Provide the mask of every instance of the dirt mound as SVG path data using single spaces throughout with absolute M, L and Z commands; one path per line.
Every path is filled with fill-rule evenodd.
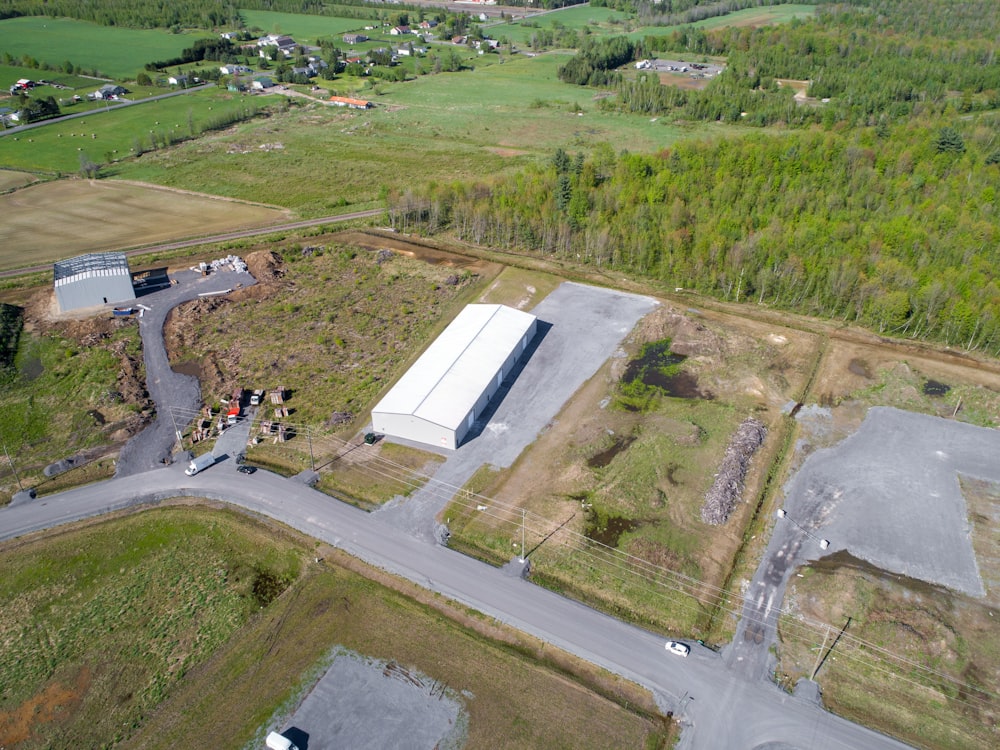
M 702 522 L 713 525 L 720 525 L 726 522 L 735 506 L 742 498 L 744 482 L 751 458 L 762 443 L 767 433 L 767 427 L 761 422 L 751 417 L 742 422 L 728 446 L 721 466 L 714 483 L 706 495 L 701 512 Z
M 285 275 L 284 262 L 276 252 L 264 250 L 250 253 L 244 258 L 250 272 L 260 284 L 268 284 L 280 280 Z
M 699 357 L 716 358 L 722 356 L 727 350 L 726 342 L 723 336 L 697 319 L 694 314 L 686 315 L 667 305 L 662 305 L 643 319 L 637 331 L 637 338 L 641 341 L 656 341 L 669 338 L 671 342 L 671 352 L 688 357 Z

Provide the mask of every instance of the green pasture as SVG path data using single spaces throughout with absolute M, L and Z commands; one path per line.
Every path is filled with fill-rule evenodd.
M 47 71 L 13 65 L 0 65 L 0 95 L 5 94 L 11 85 L 19 79 L 26 78 L 35 81 L 42 79 L 66 86 L 73 90 L 98 88 L 105 82 L 91 78 L 56 71 Z M 47 96 L 51 94 L 57 98 L 67 94 L 66 90 L 42 86 L 33 90 L 32 95 L 37 96 Z
M 184 48 L 190 47 L 197 38 L 210 35 L 204 31 L 174 35 L 163 30 L 140 30 L 103 26 L 77 20 L 39 16 L 15 18 L 0 21 L 0 52 L 6 52 L 18 58 L 26 55 L 53 66 L 61 66 L 67 61 L 88 70 L 98 70 L 101 74 L 121 80 L 130 80 L 149 62 L 177 57 Z M 43 71 L 34 71 L 34 77 L 47 77 Z
M 241 10 L 241 15 L 248 28 L 258 27 L 268 34 L 285 34 L 293 37 L 298 44 L 314 45 L 317 38 L 341 35 L 346 32 L 359 30 L 377 20 L 377 16 L 373 10 L 369 19 L 308 15 L 267 11 Z
M 378 205 L 382 186 L 403 190 L 413 184 L 488 177 L 501 170 L 518 168 L 528 161 L 550 158 L 556 147 L 587 152 L 602 142 L 639 151 L 653 151 L 671 144 L 685 131 L 645 116 L 599 112 L 593 90 L 558 82 L 555 70 L 569 55 L 547 54 L 532 58 L 518 58 L 500 65 L 497 56 L 485 56 L 495 62 L 472 71 L 431 75 L 401 84 L 364 83 L 358 94 L 376 102 L 377 108 L 362 113 L 294 100 L 290 111 L 118 165 L 114 173 L 122 177 L 243 199 L 276 203 L 307 216 L 325 215 L 343 205 L 362 207 Z M 352 79 L 342 78 L 323 87 L 343 92 L 352 90 Z M 283 148 L 268 150 L 261 145 L 278 142 Z
M 661 36 L 685 27 L 699 28 L 709 30 L 726 27 L 775 25 L 789 22 L 797 18 L 806 18 L 814 15 L 817 5 L 794 4 L 745 9 L 722 16 L 707 19 L 689 24 L 666 27 L 643 27 L 628 35 L 632 39 L 641 39 L 647 36 Z
M 80 155 L 84 154 L 94 162 L 105 163 L 128 157 L 133 153 L 137 140 L 143 149 L 152 149 L 151 138 L 155 135 L 158 140 L 168 136 L 177 139 L 190 136 L 192 127 L 197 134 L 214 119 L 259 103 L 220 89 L 208 89 L 179 96 L 108 110 L 96 109 L 86 117 L 67 120 L 0 138 L 0 167 L 20 169 L 75 173 L 80 168 Z

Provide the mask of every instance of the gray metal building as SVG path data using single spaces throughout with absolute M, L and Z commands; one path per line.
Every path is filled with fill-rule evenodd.
M 498 389 L 526 351 L 537 330 L 537 319 L 533 315 L 502 305 L 471 304 L 462 311 L 372 410 L 372 428 L 377 432 L 426 444 L 452 449 L 457 448 Z
M 133 286 L 131 273 L 124 253 L 108 252 L 83 255 L 54 263 L 54 287 L 59 307 L 62 312 L 108 304 L 128 303 L 136 298 Z

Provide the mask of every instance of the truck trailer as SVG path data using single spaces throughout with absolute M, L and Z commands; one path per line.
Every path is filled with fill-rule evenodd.
M 195 458 L 190 462 L 189 466 L 184 472 L 189 476 L 193 476 L 211 466 L 216 462 L 216 458 L 210 453 L 206 453 Z

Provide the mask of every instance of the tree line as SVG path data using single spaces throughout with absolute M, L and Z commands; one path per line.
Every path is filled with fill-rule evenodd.
M 617 153 L 605 143 L 589 155 L 558 152 L 550 163 L 483 183 L 431 186 L 388 195 L 388 218 L 396 228 L 432 233 L 448 231 L 465 241 L 569 259 L 597 267 L 628 272 L 735 301 L 762 304 L 863 324 L 880 333 L 937 340 L 1000 356 L 1000 288 L 994 271 L 1000 261 L 1000 225 L 996 220 L 1000 158 L 996 136 L 999 117 L 943 125 L 927 119 L 887 128 L 863 128 L 849 132 L 797 131 L 783 135 L 755 134 L 732 140 L 682 142 L 655 155 Z

